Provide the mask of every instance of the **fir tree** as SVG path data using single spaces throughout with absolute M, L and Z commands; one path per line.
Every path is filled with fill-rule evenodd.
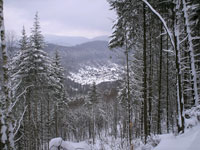
M 38 50 L 40 49 L 44 49 L 45 45 L 44 38 L 42 34 L 41 33 L 39 21 L 38 12 L 35 14 L 34 22 L 33 26 L 31 30 L 30 43 L 32 48 L 33 46 L 33 48 Z
M 18 66 L 13 70 L 16 70 L 13 76 L 13 81 L 15 81 L 16 86 L 15 97 L 19 96 L 24 91 L 23 96 L 19 97 L 25 98 L 25 105 L 27 106 L 27 110 L 25 114 L 24 121 L 24 125 L 23 123 L 25 133 L 24 137 L 25 149 L 38 149 L 39 145 L 50 139 L 44 139 L 44 136 L 48 135 L 49 136 L 48 132 L 50 128 L 49 119 L 50 115 L 49 110 L 53 107 L 51 98 L 53 95 L 53 88 L 57 83 L 52 60 L 44 50 L 44 40 L 40 30 L 40 27 L 38 19 L 38 15 L 36 13 L 35 21 L 32 30 L 30 38 L 30 44 L 23 28 L 22 37 L 20 41 L 20 46 L 21 48 L 19 57 L 17 57 L 16 62 L 18 62 Z M 46 123 L 48 127 L 44 128 L 44 126 Z M 31 128 L 34 130 L 29 130 Z
M 65 111 L 67 105 L 67 101 L 66 92 L 64 86 L 64 70 L 62 66 L 61 65 L 61 59 L 58 51 L 55 52 L 55 57 L 53 63 L 54 71 L 55 81 L 56 81 L 54 89 L 55 89 L 54 92 L 55 93 L 54 96 L 55 99 L 54 104 L 54 116 L 56 136 L 61 136 L 61 132 L 59 132 L 60 127 L 61 128 L 60 124 L 61 126 L 63 119 L 61 112 Z M 61 123 L 58 123 L 58 119 L 59 121 Z
M 20 50 L 22 51 L 27 49 L 28 47 L 29 41 L 28 40 L 28 36 L 26 35 L 26 31 L 24 25 L 22 31 L 22 36 L 20 40 L 19 41 Z

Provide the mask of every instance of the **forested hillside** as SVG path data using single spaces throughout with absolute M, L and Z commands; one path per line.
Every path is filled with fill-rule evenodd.
M 86 43 L 70 46 L 63 46 L 47 43 L 43 35 L 43 24 L 46 28 L 49 23 L 40 22 L 39 12 L 36 12 L 32 27 L 27 30 L 24 25 L 19 40 L 10 37 L 6 32 L 4 22 L 7 18 L 2 15 L 10 12 L 4 10 L 4 1 L 0 0 L 0 33 L 1 41 L 0 64 L 0 150 L 109 150 L 157 150 L 172 149 L 197 150 L 199 146 L 198 139 L 200 135 L 199 125 L 200 117 L 200 0 L 107 0 L 111 11 L 115 11 L 116 17 L 113 21 L 113 27 L 109 42 L 96 38 L 91 41 L 82 38 Z M 59 36 L 53 36 L 55 43 L 68 43 L 67 38 L 59 40 Z M 78 43 L 80 41 L 72 41 Z

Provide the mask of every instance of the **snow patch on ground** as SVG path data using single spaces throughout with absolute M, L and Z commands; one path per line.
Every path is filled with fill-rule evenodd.
M 84 142 L 74 143 L 76 142 L 63 141 L 63 139 L 59 137 L 57 138 L 55 138 L 50 141 L 49 145 L 49 149 L 52 150 L 90 150 L 90 148 L 89 146 L 86 142 L 82 141 Z
M 123 71 L 123 67 L 122 66 L 115 63 L 108 62 L 110 63 L 104 65 L 98 64 L 100 65 L 81 65 L 81 69 L 80 69 L 76 72 L 70 72 L 68 78 L 77 83 L 84 85 L 91 84 L 94 82 L 97 84 L 104 82 L 110 82 L 115 81 L 121 79 L 121 75 Z

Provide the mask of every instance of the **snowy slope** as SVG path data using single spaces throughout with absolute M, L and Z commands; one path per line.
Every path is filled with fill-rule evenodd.
M 160 144 L 153 150 L 200 150 L 200 125 L 197 126 L 191 129 L 185 130 L 187 131 L 183 134 L 178 136 L 175 136 L 171 134 L 161 135 L 161 140 Z
M 77 83 L 84 85 L 88 84 L 92 84 L 94 82 L 97 84 L 104 82 L 110 82 L 115 81 L 121 79 L 121 75 L 123 71 L 123 67 L 122 66 L 115 63 L 110 62 L 107 64 L 99 64 L 91 65 L 93 64 L 87 65 L 85 64 L 81 66 L 79 70 L 76 72 L 70 72 L 68 78 Z

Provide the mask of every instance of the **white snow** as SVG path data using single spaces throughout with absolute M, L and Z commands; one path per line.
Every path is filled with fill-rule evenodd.
M 185 120 L 185 124 L 186 130 L 185 128 L 185 133 L 181 134 L 182 135 L 175 136 L 172 134 L 170 134 L 160 135 L 161 141 L 157 147 L 153 150 L 200 150 L 200 106 L 196 107 L 194 107 L 186 111 L 185 112 L 186 117 Z
M 177 136 L 172 135 L 174 134 L 169 134 L 161 135 L 161 140 L 160 144 L 153 150 L 200 150 L 200 125 L 197 126 L 191 129 L 186 130 L 184 134 Z
M 152 135 L 152 139 L 148 139 L 148 144 L 144 145 L 141 141 L 140 139 L 134 140 L 133 142 L 134 146 L 134 150 L 200 150 L 200 124 L 198 124 L 198 125 L 192 128 L 186 129 L 184 134 L 183 134 L 176 136 L 171 133 L 169 134 L 164 134 L 157 136 Z M 51 140 L 49 145 L 50 149 L 51 150 L 58 150 L 59 145 L 61 149 L 62 150 L 112 150 L 129 150 L 129 149 L 126 144 L 126 140 L 122 143 L 124 143 L 122 148 L 122 144 L 121 146 L 122 139 L 118 138 L 116 139 L 113 137 L 107 136 L 109 137 L 102 137 L 101 139 L 97 139 L 95 144 L 89 144 L 85 141 L 80 142 L 78 143 L 67 141 L 63 141 L 62 138 L 55 138 Z
M 55 138 L 50 141 L 49 145 L 49 149 L 52 150 L 58 150 L 58 146 L 60 149 L 67 150 L 89 150 L 90 148 L 89 146 L 86 142 L 82 141 L 84 142 L 74 143 L 76 142 L 62 141 L 64 140 L 60 137 L 56 138 Z
M 59 137 L 57 138 L 52 139 L 49 143 L 49 149 L 52 150 L 57 150 L 57 148 L 61 145 L 63 140 L 61 140 L 63 139 Z
M 90 149 L 88 144 L 87 143 L 83 141 L 84 142 L 75 143 L 73 142 L 63 141 L 61 146 L 64 148 L 66 148 L 68 150 L 89 150 Z
M 13 125 L 10 121 L 9 123 L 9 138 L 10 146 L 14 149 L 15 144 L 13 138 L 14 140 L 14 133 L 13 135 L 14 131 Z
M 88 65 L 83 65 L 80 67 L 82 68 L 77 71 L 79 72 L 70 72 L 70 75 L 67 77 L 77 83 L 84 85 L 88 84 L 92 84 L 94 81 L 97 85 L 98 84 L 102 82 L 110 82 L 115 81 L 121 79 L 121 75 L 123 71 L 123 67 L 117 64 L 109 62 L 111 63 L 104 65 L 94 65 L 96 66 Z
M 7 133 L 6 135 L 7 128 L 4 124 L 1 128 L 1 133 L 2 135 L 1 140 L 4 144 L 7 139 Z
M 200 106 L 196 107 L 194 107 L 190 109 L 185 111 L 185 117 L 186 115 L 185 122 L 185 126 L 186 128 L 190 128 L 196 126 L 197 126 L 200 121 Z

